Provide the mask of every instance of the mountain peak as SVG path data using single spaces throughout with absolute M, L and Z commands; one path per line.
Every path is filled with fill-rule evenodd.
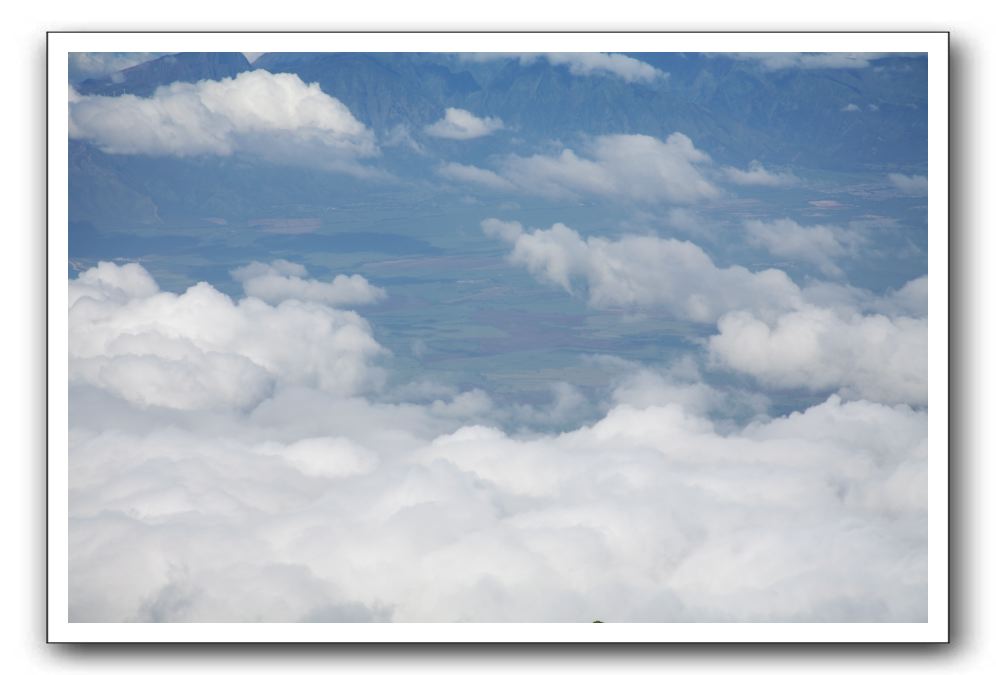
M 193 52 L 166 55 L 116 72 L 106 77 L 85 80 L 76 88 L 81 94 L 112 96 L 124 94 L 150 96 L 157 87 L 177 82 L 195 82 L 206 79 L 220 79 L 234 76 L 244 71 L 251 70 L 252 66 L 242 52 L 203 53 Z

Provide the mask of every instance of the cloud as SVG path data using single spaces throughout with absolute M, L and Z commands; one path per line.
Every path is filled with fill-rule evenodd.
M 326 304 L 333 306 L 370 304 L 386 297 L 386 292 L 372 285 L 360 275 L 338 275 L 329 283 L 307 278 L 307 270 L 301 265 L 278 259 L 270 264 L 253 262 L 232 271 L 231 276 L 242 284 L 247 297 L 258 298 L 273 305 L 289 299 Z
M 781 52 L 768 53 L 758 52 L 754 53 L 733 53 L 728 55 L 738 60 L 756 61 L 768 70 L 796 69 L 857 69 L 869 67 L 872 62 L 878 59 L 896 55 L 888 53 L 857 53 L 837 52 L 815 53 Z
M 666 368 L 653 369 L 612 356 L 594 356 L 591 360 L 605 366 L 605 370 L 615 378 L 611 398 L 613 404 L 644 408 L 650 406 L 677 405 L 688 412 L 721 424 L 726 420 L 761 417 L 767 412 L 770 402 L 766 396 L 758 392 L 712 386 L 704 381 L 696 358 L 690 354 L 672 361 Z
M 801 290 L 783 271 L 771 269 L 755 273 L 739 266 L 717 267 L 703 250 L 691 242 L 647 236 L 627 235 L 615 240 L 593 237 L 585 239 L 569 227 L 558 223 L 547 229 L 528 232 L 518 223 L 487 219 L 481 225 L 486 234 L 503 240 L 512 245 L 509 261 L 527 268 L 533 275 L 573 293 L 578 284 L 587 290 L 588 303 L 596 307 L 654 307 L 664 309 L 674 318 L 710 324 L 727 311 L 750 307 L 762 312 L 780 312 L 802 304 Z
M 751 186 L 780 187 L 795 185 L 801 181 L 791 172 L 776 173 L 768 172 L 759 161 L 755 160 L 750 162 L 746 171 L 733 167 L 724 167 L 723 172 L 728 180 L 740 185 Z
M 906 175 L 898 173 L 890 173 L 888 176 L 889 182 L 903 193 L 914 195 L 924 195 L 927 193 L 928 183 L 927 177 L 922 175 Z
M 553 65 L 566 65 L 571 73 L 575 75 L 589 75 L 610 74 L 618 76 L 628 82 L 652 82 L 658 79 L 666 78 L 667 74 L 640 60 L 620 54 L 608 53 L 548 53 L 543 56 Z
M 822 393 L 835 391 L 849 399 L 863 398 L 888 403 L 926 404 L 926 277 L 915 279 L 897 291 L 880 296 L 839 284 L 814 284 L 802 289 L 781 270 L 769 269 L 754 272 L 740 266 L 718 267 L 703 250 L 691 242 L 628 234 L 615 240 L 594 237 L 584 238 L 563 224 L 527 232 L 520 223 L 488 219 L 481 224 L 485 233 L 512 245 L 509 262 L 527 268 L 530 273 L 571 293 L 584 291 L 589 304 L 598 308 L 657 309 L 676 319 L 716 325 L 717 333 L 709 338 L 707 348 L 712 368 L 741 372 L 774 389 L 806 389 Z M 827 262 L 836 248 L 854 243 L 844 231 L 804 228 L 789 220 L 767 224 L 756 221 L 754 233 L 762 244 L 774 246 L 784 253 Z
M 710 239 L 714 238 L 715 233 L 704 220 L 701 214 L 687 207 L 672 207 L 666 213 L 666 223 L 669 228 L 694 235 L 699 238 Z
M 355 302 L 357 293 L 370 293 L 370 287 L 349 277 L 341 286 L 311 282 L 292 276 L 279 277 L 272 271 L 253 277 L 243 270 L 249 293 L 257 282 L 272 304 L 253 296 L 235 302 L 206 283 L 200 283 L 179 294 L 162 292 L 144 269 L 133 262 L 123 266 L 102 262 L 70 282 L 69 301 L 70 381 L 100 387 L 136 405 L 183 409 L 252 407 L 271 394 L 276 386 L 309 385 L 324 391 L 361 392 L 379 384 L 383 373 L 373 362 L 386 352 L 373 337 L 368 323 L 358 315 L 321 304 L 341 295 Z
M 836 311 L 881 314 L 891 317 L 905 316 L 924 319 L 927 315 L 927 296 L 928 286 L 927 275 L 910 280 L 898 289 L 890 289 L 883 293 L 879 294 L 844 283 L 812 280 L 802 289 L 803 297 L 808 305 L 836 310 Z
M 452 179 L 475 183 L 495 189 L 511 189 L 558 199 L 577 199 L 584 195 L 649 203 L 691 203 L 719 196 L 720 192 L 697 168 L 710 162 L 709 157 L 695 146 L 687 136 L 675 132 L 664 141 L 646 135 L 609 135 L 595 137 L 577 152 L 568 148 L 554 155 L 535 154 L 527 157 L 512 155 L 502 158 L 496 171 L 463 165 L 451 165 L 441 173 Z
M 888 292 L 883 297 L 872 300 L 875 310 L 892 316 L 899 315 L 906 315 L 916 317 L 926 317 L 928 312 L 928 277 L 925 275 L 909 281 L 898 289 Z
M 926 619 L 926 412 L 836 397 L 792 415 L 717 428 L 708 413 L 730 406 L 730 394 L 703 384 L 688 363 L 663 374 L 632 367 L 615 390 L 605 414 L 563 433 L 513 435 L 492 424 L 467 420 L 494 405 L 475 395 L 425 403 L 382 403 L 309 383 L 276 387 L 252 408 L 197 406 L 151 409 L 125 392 L 142 386 L 139 368 L 124 392 L 77 380 L 70 388 L 69 614 L 72 621 L 588 621 L 919 621 Z M 72 283 L 71 347 L 88 344 L 95 358 L 118 359 L 122 351 L 104 336 L 114 315 L 94 310 L 94 304 L 128 305 L 127 315 L 162 334 L 205 321 L 181 296 L 162 293 L 140 266 L 104 263 Z M 230 344 L 251 343 L 269 324 L 266 320 L 241 323 Z M 572 405 L 577 393 L 562 389 L 558 405 Z M 229 327 L 222 317 L 207 324 L 216 334 Z M 204 313 L 216 318 L 218 307 L 200 297 Z
M 834 259 L 855 254 L 859 247 L 866 241 L 860 233 L 845 228 L 822 225 L 805 227 L 790 219 L 784 218 L 769 222 L 750 220 L 744 223 L 749 242 L 752 246 L 765 249 L 774 256 L 784 259 L 805 261 L 817 266 L 823 273 L 833 276 L 841 276 L 843 271 L 835 264 Z
M 165 54 L 161 52 L 69 52 L 69 79 L 75 81 L 90 78 L 98 78 L 110 75 L 118 71 L 149 61 Z
M 710 356 L 721 366 L 751 375 L 763 384 L 779 388 L 795 388 L 815 391 L 838 390 L 847 398 L 862 398 L 889 403 L 927 404 L 927 318 L 899 317 L 846 313 L 818 307 L 808 307 L 779 316 L 775 321 L 761 319 L 748 312 L 732 312 L 718 319 L 718 334 L 709 339 Z
M 378 153 L 373 134 L 340 101 L 323 93 L 317 84 L 306 84 L 293 74 L 274 74 L 258 69 L 221 80 L 205 80 L 195 83 L 175 83 L 158 88 L 148 99 L 126 94 L 114 97 L 94 96 L 70 96 L 69 138 L 89 141 L 107 153 L 186 157 L 206 155 L 226 156 L 243 152 L 282 163 L 318 165 L 333 169 L 360 171 L 354 160 Z
M 470 165 L 449 162 L 438 167 L 437 172 L 442 176 L 450 180 L 477 185 L 491 190 L 513 190 L 514 186 L 510 181 L 489 170 Z
M 577 53 L 469 53 L 460 55 L 461 59 L 471 61 L 486 61 L 508 59 L 514 59 L 523 65 L 528 65 L 542 59 L 554 66 L 566 66 L 571 74 L 579 76 L 616 76 L 627 82 L 649 83 L 667 78 L 668 74 L 643 61 L 622 54 L 591 52 L 579 52 Z
M 856 112 L 860 111 L 860 107 L 853 103 L 849 103 L 841 108 L 841 111 L 846 112 Z
M 818 209 L 836 209 L 843 208 L 844 204 L 832 199 L 822 199 L 818 200 L 812 200 L 807 203 Z
M 503 122 L 498 117 L 488 117 L 480 118 L 465 110 L 457 108 L 447 108 L 443 118 L 425 127 L 425 133 L 436 137 L 455 140 L 466 140 L 473 139 L 488 135 L 504 128 Z
M 259 453 L 280 456 L 284 461 L 303 475 L 327 478 L 338 478 L 368 474 L 375 469 L 379 460 L 377 456 L 369 450 L 346 438 L 338 437 L 319 437 L 300 440 L 287 445 L 272 443 L 262 445 L 259 449 Z
M 710 162 L 708 156 L 696 147 L 687 136 L 674 132 L 663 142 L 653 137 L 641 135 L 610 135 L 596 137 L 585 149 L 590 158 L 580 157 L 568 148 L 554 156 L 509 157 L 504 161 L 502 175 L 521 189 L 550 195 L 587 194 L 627 198 L 645 202 L 667 202 L 688 203 L 718 196 L 719 190 L 702 175 L 696 166 Z

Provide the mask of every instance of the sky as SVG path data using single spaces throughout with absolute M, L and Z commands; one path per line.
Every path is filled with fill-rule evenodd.
M 70 621 L 926 621 L 927 475 L 926 60 L 910 54 L 303 54 L 225 55 L 73 54 L 69 63 Z

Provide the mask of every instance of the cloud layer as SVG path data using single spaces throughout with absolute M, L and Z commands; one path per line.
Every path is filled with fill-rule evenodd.
M 138 395 L 146 369 L 125 357 L 139 354 L 175 362 L 181 340 L 191 344 L 181 359 L 199 366 L 197 352 L 254 356 L 299 354 L 308 368 L 321 369 L 320 353 L 344 355 L 336 331 L 317 331 L 338 317 L 346 326 L 363 327 L 361 318 L 315 303 L 289 299 L 274 307 L 251 297 L 235 303 L 201 283 L 180 295 L 163 293 L 140 266 L 104 263 L 71 282 L 71 358 L 116 361 L 131 383 L 124 388 L 99 378 L 76 377 L 70 391 L 70 619 L 76 621 L 701 621 L 923 621 L 926 616 L 926 413 L 909 407 L 831 398 L 800 413 L 720 429 L 706 416 L 724 397 L 685 368 L 683 376 L 635 371 L 620 384 L 606 413 L 566 433 L 515 435 L 486 420 L 490 404 L 440 400 L 423 403 L 384 402 L 314 379 L 285 378 L 251 406 L 219 396 L 225 407 L 150 406 Z M 299 318 L 286 331 L 270 332 L 281 311 Z M 183 391 L 198 391 L 195 379 Z
M 718 333 L 708 340 L 708 353 L 713 366 L 743 373 L 772 388 L 836 391 L 847 398 L 924 405 L 927 399 L 926 278 L 914 280 L 896 292 L 878 297 L 847 286 L 819 283 L 803 289 L 781 270 L 769 269 L 754 272 L 740 266 L 718 267 L 703 250 L 691 242 L 630 234 L 614 240 L 597 237 L 584 238 L 563 223 L 527 232 L 520 223 L 488 219 L 481 224 L 485 233 L 511 244 L 508 262 L 525 267 L 533 275 L 568 292 L 583 292 L 591 306 L 605 308 L 657 309 L 676 319 L 716 325 Z M 763 243 L 790 254 L 811 256 L 830 265 L 830 253 L 847 238 L 846 233 L 821 228 L 804 228 L 789 220 L 768 224 L 758 222 L 752 227 Z
M 263 156 L 274 161 L 325 165 L 331 168 L 348 166 L 354 159 L 377 154 L 374 135 L 338 100 L 323 93 L 317 84 L 305 84 L 294 74 L 274 74 L 257 69 L 218 81 L 204 80 L 193 84 L 179 82 L 158 88 L 149 98 L 126 95 L 111 97 L 70 95 L 70 138 L 89 141 L 108 153 L 186 157 L 202 155 L 226 156 L 238 152 Z

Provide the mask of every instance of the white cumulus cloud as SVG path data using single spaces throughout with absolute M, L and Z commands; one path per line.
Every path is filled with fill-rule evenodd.
M 792 172 L 772 172 L 767 170 L 760 161 L 754 160 L 749 163 L 747 170 L 739 169 L 735 167 L 724 167 L 723 172 L 727 179 L 736 184 L 748 186 L 783 187 L 799 184 L 799 179 Z
M 320 303 L 336 306 L 370 304 L 386 297 L 386 292 L 372 285 L 361 275 L 337 275 L 330 283 L 306 278 L 309 274 L 304 266 L 284 260 L 278 260 L 268 264 L 255 261 L 232 271 L 231 276 L 242 283 L 246 295 L 275 305 L 287 299 L 294 299 Z
M 499 190 L 513 190 L 514 186 L 510 181 L 500 176 L 493 171 L 470 165 L 448 162 L 438 167 L 437 171 L 441 176 L 455 181 L 477 185 L 488 189 Z
M 354 313 L 291 297 L 296 289 L 266 288 L 280 304 L 270 304 L 254 296 L 236 302 L 206 283 L 200 283 L 179 294 L 162 292 L 143 268 L 133 262 L 123 266 L 103 262 L 70 281 L 69 335 L 70 382 L 86 383 L 110 391 L 136 405 L 186 409 L 209 407 L 249 407 L 266 398 L 277 386 L 306 384 L 326 391 L 351 392 L 366 390 L 380 381 L 382 371 L 372 362 L 385 351 L 376 341 L 366 321 Z M 302 294 L 323 294 L 311 287 Z
M 446 165 L 439 171 L 447 178 L 501 190 L 513 190 L 562 199 L 575 199 L 585 196 L 632 200 L 647 203 L 692 203 L 719 196 L 720 190 L 701 172 L 700 167 L 710 162 L 708 155 L 698 149 L 688 137 L 674 132 L 664 141 L 645 135 L 607 135 L 594 138 L 577 151 L 567 148 L 556 154 L 512 155 L 501 158 L 495 170 L 463 165 Z
M 503 122 L 498 117 L 478 117 L 469 111 L 457 108 L 447 108 L 443 118 L 425 127 L 425 132 L 432 136 L 455 140 L 466 140 L 473 139 L 488 135 L 504 128 Z
M 927 193 L 928 183 L 927 177 L 922 175 L 908 175 L 897 173 L 890 173 L 888 176 L 889 182 L 903 193 L 914 195 L 922 195 Z
M 838 277 L 843 273 L 833 260 L 846 256 L 855 254 L 865 239 L 860 233 L 846 228 L 823 225 L 803 226 L 791 219 L 785 218 L 767 222 L 756 220 L 749 220 L 744 224 L 749 244 L 766 250 L 773 255 L 784 259 L 805 261 L 815 265 L 825 274 Z
M 355 160 L 378 153 L 373 134 L 338 100 L 323 93 L 317 83 L 306 84 L 293 74 L 274 74 L 259 70 L 241 73 L 237 77 L 188 83 L 179 82 L 160 87 L 148 98 L 125 94 L 120 96 L 70 96 L 70 138 L 89 141 L 108 153 L 183 157 L 203 155 L 228 155 L 241 152 L 287 163 L 310 163 L 335 168 L 356 170 Z
M 526 232 L 520 223 L 488 219 L 481 224 L 484 231 L 511 244 L 510 262 L 526 267 L 531 273 L 570 292 L 579 286 L 586 289 L 588 301 L 595 307 L 656 307 L 666 309 L 673 317 L 710 324 L 727 311 L 747 307 L 774 313 L 800 306 L 802 300 L 800 288 L 781 270 L 770 269 L 754 273 L 740 266 L 718 267 L 700 247 L 690 242 L 649 236 L 627 235 L 615 240 L 598 237 L 583 238 L 574 230 L 558 222 L 548 229 Z
M 847 313 L 819 307 L 808 307 L 779 316 L 775 321 L 761 319 L 748 312 L 732 312 L 718 319 L 718 334 L 709 339 L 710 356 L 720 365 L 752 376 L 765 385 L 780 388 L 797 388 L 815 391 L 838 390 L 849 398 L 863 398 L 878 401 L 924 405 L 927 401 L 927 324 L 926 318 L 873 314 Z
M 897 291 L 880 296 L 839 284 L 814 284 L 801 289 L 786 273 L 775 269 L 751 271 L 739 266 L 718 267 L 702 249 L 690 242 L 649 236 L 626 235 L 614 240 L 597 237 L 584 238 L 560 222 L 545 230 L 526 231 L 520 223 L 488 219 L 481 224 L 485 233 L 512 245 L 508 260 L 529 270 L 534 276 L 571 292 L 583 292 L 592 307 L 655 308 L 681 320 L 716 324 L 717 333 L 708 339 L 708 351 L 713 367 L 745 373 L 773 389 L 806 389 L 819 392 L 835 391 L 848 398 L 923 405 L 927 396 L 926 277 L 915 279 Z M 783 229 L 799 242 L 786 244 L 785 252 L 800 255 L 807 244 L 829 247 L 827 233 L 808 231 L 792 221 L 779 224 L 758 223 L 757 234 L 776 240 Z M 847 237 L 830 231 L 836 245 Z

